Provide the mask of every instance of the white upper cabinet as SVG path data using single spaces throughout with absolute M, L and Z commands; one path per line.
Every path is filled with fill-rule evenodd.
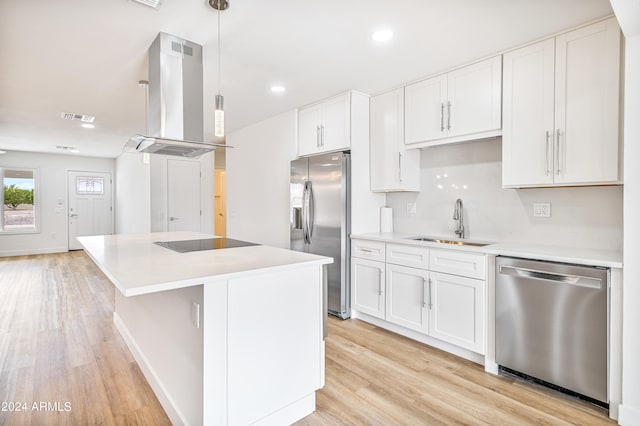
M 350 149 L 350 93 L 345 93 L 321 102 L 299 109 L 298 114 L 298 156 L 303 156 L 326 152 Z
M 503 187 L 565 186 L 609 184 L 619 183 L 619 112 L 620 30 L 614 17 L 607 20 L 504 54 L 503 157 Z
M 404 141 L 404 89 L 401 88 L 372 97 L 370 103 L 370 178 L 371 190 L 380 192 L 403 191 L 419 191 L 420 151 L 416 150 L 405 150 Z
M 501 121 L 501 55 L 462 68 L 406 86 L 405 91 L 405 144 L 415 147 L 430 146 L 496 136 L 500 135 Z

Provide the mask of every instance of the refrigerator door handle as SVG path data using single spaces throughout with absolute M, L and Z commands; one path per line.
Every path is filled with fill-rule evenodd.
M 308 233 L 309 225 L 308 221 L 309 213 L 308 205 L 310 204 L 308 199 L 309 195 L 308 182 L 305 182 L 304 185 L 302 201 L 302 227 L 304 243 L 309 245 L 310 241 Z
M 312 182 L 308 181 L 308 196 L 307 223 L 308 243 L 311 244 L 312 239 L 313 235 L 315 211 L 314 206 L 314 197 L 313 193 Z

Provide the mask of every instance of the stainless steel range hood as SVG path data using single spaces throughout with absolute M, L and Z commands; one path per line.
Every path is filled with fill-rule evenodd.
M 148 107 L 146 115 L 147 125 L 147 135 L 138 134 L 129 139 L 127 146 L 141 152 L 188 157 L 194 158 L 218 148 L 228 148 L 225 144 L 203 143 L 203 83 L 202 46 L 166 33 L 159 33 L 149 49 L 148 59 L 149 65 Z

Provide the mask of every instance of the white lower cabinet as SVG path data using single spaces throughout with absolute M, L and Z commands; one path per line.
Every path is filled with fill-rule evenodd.
M 351 264 L 352 304 L 352 308 L 372 316 L 383 319 L 385 318 L 385 263 L 371 260 L 352 257 Z
M 426 333 L 430 330 L 428 322 L 429 317 L 428 302 L 426 301 L 429 297 L 428 290 L 429 272 L 424 270 L 391 264 L 386 264 L 386 320 L 410 329 Z
M 385 262 L 352 256 L 351 265 L 352 301 L 354 310 L 424 334 L 434 338 L 480 354 L 484 354 L 486 256 L 482 253 L 386 243 L 386 248 L 379 247 L 381 243 L 354 239 L 353 246 L 364 247 L 378 245 L 378 253 L 385 254 Z
M 479 353 L 484 353 L 484 281 L 442 273 L 430 272 L 430 287 L 429 335 L 433 337 Z

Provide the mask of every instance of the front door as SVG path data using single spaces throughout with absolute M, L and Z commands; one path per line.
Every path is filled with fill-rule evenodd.
M 201 203 L 200 180 L 200 163 L 196 161 L 178 160 L 170 159 L 168 162 L 168 195 L 168 231 L 191 231 L 200 232 L 201 228 Z
M 75 238 L 80 236 L 105 235 L 113 233 L 112 181 L 111 172 L 68 171 L 68 242 L 69 250 L 83 249 Z

